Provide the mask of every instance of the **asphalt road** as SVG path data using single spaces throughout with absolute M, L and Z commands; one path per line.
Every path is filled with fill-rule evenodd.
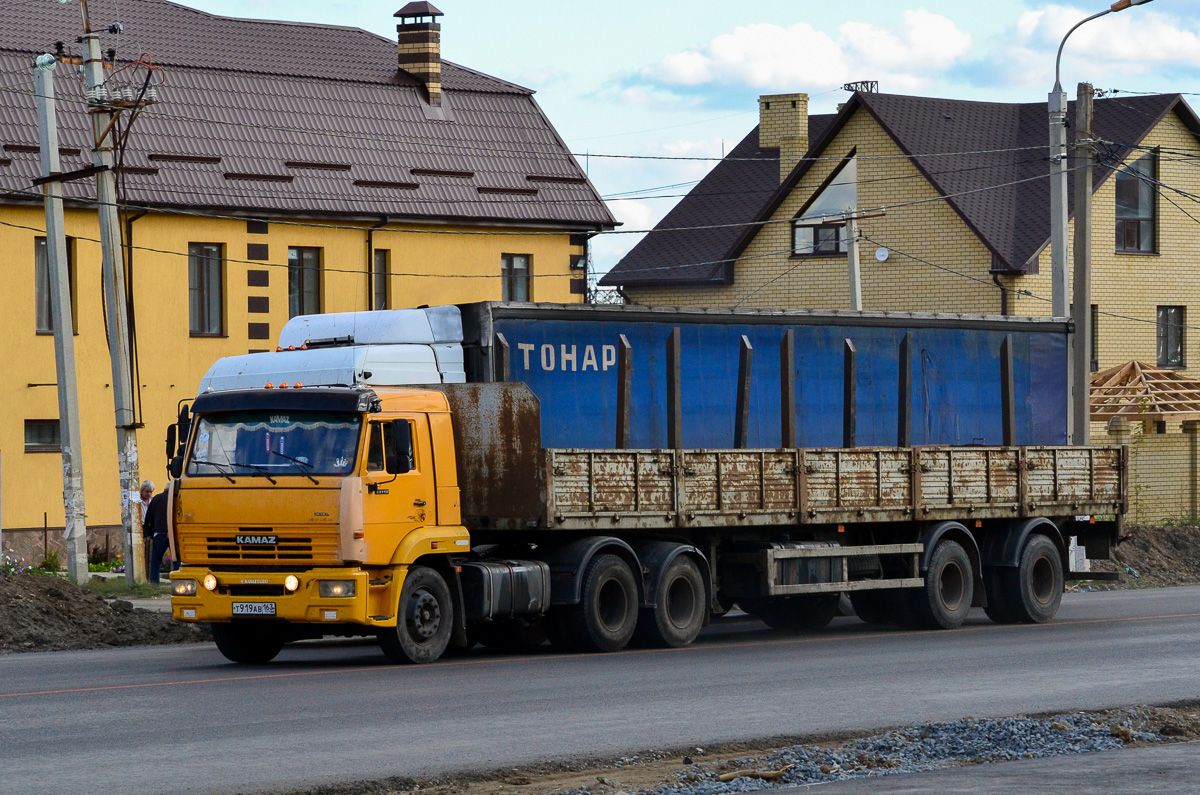
M 979 614 L 965 628 L 950 632 L 873 631 L 854 619 L 839 619 L 823 634 L 798 637 L 777 636 L 751 620 L 713 626 L 690 649 L 594 655 L 497 656 L 479 652 L 417 668 L 388 665 L 376 647 L 359 643 L 305 644 L 287 648 L 271 666 L 234 667 L 208 645 L 0 656 L 0 793 L 183 792 L 250 792 L 391 776 L 419 776 L 473 769 L 518 766 L 540 760 L 613 755 L 734 740 L 875 729 L 923 721 L 1200 699 L 1200 587 L 1067 595 L 1058 619 L 1049 625 L 998 627 Z

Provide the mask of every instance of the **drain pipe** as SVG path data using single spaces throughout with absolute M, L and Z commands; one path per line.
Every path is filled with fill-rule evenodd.
M 367 228 L 366 245 L 366 272 L 367 276 L 368 308 L 371 310 L 380 309 L 374 305 L 375 296 L 374 281 L 375 276 L 374 269 L 374 258 L 373 235 L 375 231 L 386 225 L 389 221 L 389 215 L 382 215 L 380 222 L 371 227 Z
M 992 276 L 992 280 L 996 287 L 1000 289 L 1000 301 L 1001 307 L 1000 314 L 1006 316 L 1009 314 L 1008 301 L 1008 289 L 1001 284 L 999 280 L 999 274 L 993 272 Z

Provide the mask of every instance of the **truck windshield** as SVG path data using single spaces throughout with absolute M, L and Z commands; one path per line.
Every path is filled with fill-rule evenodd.
M 188 476 L 214 476 L 271 474 L 292 475 L 344 475 L 355 469 L 362 419 L 354 413 L 302 411 L 254 411 L 202 415 L 198 421 L 187 469 Z

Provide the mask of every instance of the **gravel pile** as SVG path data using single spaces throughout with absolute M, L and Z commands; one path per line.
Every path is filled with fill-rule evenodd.
M 1076 713 L 1041 719 L 1021 717 L 998 719 L 966 718 L 952 722 L 925 724 L 847 742 L 835 748 L 807 745 L 792 746 L 761 757 L 749 757 L 722 763 L 719 767 L 703 764 L 688 766 L 676 774 L 681 783 L 658 790 L 661 795 L 717 795 L 873 776 L 919 772 L 944 766 L 1057 756 L 1115 749 L 1131 743 L 1161 742 L 1167 739 L 1153 728 L 1150 716 L 1131 708 L 1114 721 L 1112 714 Z M 738 770 L 748 773 L 724 782 L 719 779 Z M 766 773 L 768 780 L 751 776 Z

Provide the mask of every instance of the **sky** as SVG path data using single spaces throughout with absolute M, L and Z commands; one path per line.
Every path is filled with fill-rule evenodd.
M 882 92 L 990 101 L 1043 102 L 1054 81 L 1054 56 L 1061 38 L 1073 24 L 1107 7 L 1103 0 L 1069 4 L 993 0 L 989 2 L 874 0 L 834 3 L 823 0 L 750 0 L 738 3 L 705 0 L 586 3 L 544 0 L 435 0 L 442 12 L 442 58 L 529 87 L 626 230 L 651 229 L 713 164 L 713 160 L 610 158 L 611 154 L 672 158 L 719 158 L 757 125 L 757 96 L 767 93 L 806 92 L 812 113 L 831 113 L 849 96 L 840 86 L 854 80 L 877 80 Z M 1155 0 L 1090 22 L 1072 35 L 1063 54 L 1062 83 L 1072 98 L 1078 81 L 1123 91 L 1200 92 L 1200 1 Z M 303 0 L 175 0 L 204 11 L 223 15 L 357 26 L 389 38 L 395 37 L 394 12 L 406 2 Z M 601 235 L 592 242 L 593 266 L 604 273 L 641 238 L 637 234 Z

